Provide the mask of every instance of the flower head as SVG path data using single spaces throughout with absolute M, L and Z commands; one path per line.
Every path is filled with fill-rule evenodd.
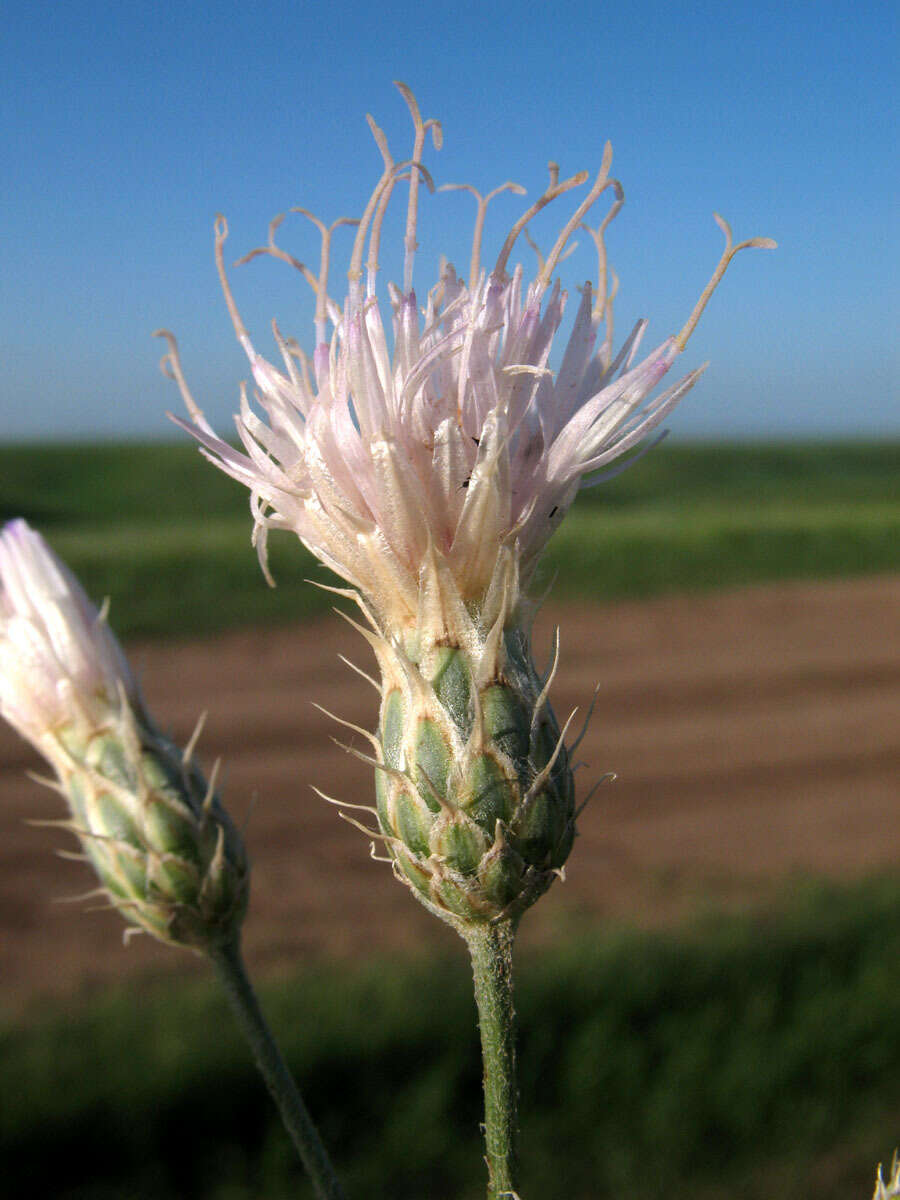
M 512 256 L 537 212 L 588 181 L 587 172 L 562 180 L 554 163 L 547 189 L 516 220 L 492 265 L 482 266 L 482 236 L 487 205 L 497 191 L 524 191 L 510 182 L 478 200 L 470 264 L 465 280 L 446 260 L 421 305 L 412 286 L 420 184 L 434 188 L 422 158 L 428 134 L 439 149 L 440 126 L 422 118 L 413 94 L 398 84 L 412 116 L 414 136 L 410 158 L 395 163 L 382 130 L 368 118 L 385 166 L 360 220 L 319 223 L 322 251 L 318 275 L 280 248 L 275 239 L 283 217 L 271 221 L 267 245 L 246 255 L 269 254 L 297 268 L 316 292 L 315 347 L 311 358 L 273 326 L 283 365 L 279 369 L 258 355 L 238 311 L 224 265 L 225 220 L 216 219 L 216 262 L 234 329 L 251 363 L 256 407 L 243 389 L 237 427 L 244 453 L 215 435 L 186 385 L 172 334 L 162 369 L 178 382 L 191 420 L 181 422 L 215 464 L 249 488 L 262 568 L 269 529 L 292 529 L 318 558 L 350 584 L 371 628 L 361 628 L 377 656 L 382 678 L 378 733 L 370 738 L 376 775 L 375 830 L 365 830 L 385 847 L 395 872 L 430 910 L 459 927 L 518 918 L 560 876 L 575 837 L 575 794 L 570 750 L 547 698 L 555 666 L 543 677 L 534 668 L 523 596 L 544 547 L 582 486 L 606 478 L 649 438 L 701 373 L 695 370 L 665 390 L 658 390 L 732 256 L 745 245 L 772 246 L 766 238 L 734 244 L 725 221 L 726 251 L 683 331 L 639 358 L 645 322 L 639 322 L 615 354 L 604 232 L 625 198 L 606 146 L 599 174 L 566 220 L 531 282 Z M 400 180 L 408 181 L 403 287 L 389 287 L 390 321 L 384 318 L 376 289 L 382 222 L 392 193 Z M 597 245 L 598 283 L 585 283 L 561 358 L 551 356 L 567 303 L 556 272 L 582 227 Z M 332 234 L 341 225 L 355 226 L 347 297 L 339 305 L 328 292 Z M 595 228 L 586 223 L 590 210 L 607 190 L 613 203 Z
M 638 358 L 646 323 L 639 321 L 616 354 L 612 348 L 612 289 L 608 288 L 604 230 L 623 202 L 622 185 L 610 176 L 611 150 L 608 144 L 595 182 L 565 222 L 530 283 L 521 266 L 509 266 L 520 237 L 538 211 L 588 180 L 585 172 L 560 181 L 558 167 L 551 163 L 548 189 L 517 219 L 492 266 L 482 266 L 481 247 L 486 205 L 498 190 L 524 190 L 509 183 L 478 202 L 468 279 L 445 262 L 422 307 L 412 286 L 420 182 L 434 188 L 422 158 L 428 132 L 440 147 L 440 125 L 423 119 L 408 88 L 398 84 L 413 118 L 414 142 L 410 159 L 395 163 L 380 127 L 368 119 L 384 161 L 384 170 L 359 222 L 342 219 L 328 229 L 314 218 L 323 239 L 318 276 L 281 249 L 274 239 L 283 217 L 273 220 L 264 252 L 286 260 L 302 272 L 316 292 L 316 346 L 311 359 L 274 326 L 284 365 L 279 370 L 256 352 L 236 307 L 224 267 L 225 220 L 216 223 L 216 256 L 225 297 L 239 339 L 249 358 L 262 420 L 243 391 L 237 426 L 245 454 L 215 435 L 185 385 L 173 336 L 162 366 L 180 385 L 192 420 L 183 423 L 217 465 L 251 489 L 257 543 L 264 569 L 267 531 L 292 529 L 318 558 L 360 592 L 386 634 L 404 637 L 421 622 L 423 590 L 451 592 L 469 612 L 480 612 L 503 576 L 515 591 L 527 583 L 544 547 L 582 486 L 608 477 L 617 461 L 646 441 L 695 382 L 702 367 L 659 393 L 658 386 L 680 352 L 733 253 L 745 246 L 773 246 L 767 238 L 733 244 L 727 224 L 717 217 L 728 239 L 723 259 L 684 331 Z M 391 193 L 402 178 L 409 182 L 403 289 L 391 285 L 389 335 L 375 290 L 382 222 Z M 552 345 L 563 320 L 567 297 L 555 275 L 577 229 L 587 229 L 598 246 L 599 286 L 585 283 L 559 366 L 550 367 Z M 340 305 L 327 294 L 332 231 L 340 224 L 356 225 L 347 298 Z M 614 202 L 596 229 L 586 225 L 588 213 L 607 190 Z
M 94 608 L 74 576 L 24 520 L 16 520 L 0 532 L 0 713 L 44 756 L 55 770 L 57 781 L 46 781 L 66 799 L 71 817 L 58 823 L 75 834 L 101 882 L 98 892 L 123 914 L 133 930 L 144 930 L 165 941 L 204 949 L 235 937 L 246 907 L 250 874 L 242 841 L 215 793 L 214 779 L 208 784 L 192 759 L 192 744 L 183 754 L 156 729 L 146 712 L 124 656 L 102 613 Z

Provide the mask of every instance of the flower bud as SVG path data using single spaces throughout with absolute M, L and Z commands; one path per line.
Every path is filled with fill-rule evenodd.
M 144 930 L 164 941 L 201 949 L 232 940 L 240 927 L 248 898 L 249 868 L 242 840 L 215 794 L 214 779 L 208 784 L 186 750 L 183 754 L 157 730 L 147 714 L 123 654 L 102 613 L 96 612 L 72 573 L 22 520 L 10 523 L 0 535 L 0 712 L 53 766 L 57 779 L 52 785 L 67 800 L 71 818 L 59 823 L 78 835 L 85 856 L 95 868 L 104 894 L 135 930 Z

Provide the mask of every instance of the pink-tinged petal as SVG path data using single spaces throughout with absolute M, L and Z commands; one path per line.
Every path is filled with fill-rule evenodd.
M 581 302 L 556 380 L 554 403 L 551 415 L 554 420 L 550 432 L 553 437 L 572 416 L 580 402 L 582 384 L 597 340 L 598 319 L 593 315 L 593 293 L 589 283 L 582 290 Z
M 640 364 L 609 385 L 588 401 L 570 420 L 550 447 L 547 463 L 547 479 L 566 477 L 574 464 L 596 453 L 605 438 L 611 435 L 635 405 L 640 403 L 654 388 L 667 371 L 678 352 L 673 339 L 669 339 Z
M 435 507 L 442 519 L 435 542 L 442 551 L 448 550 L 467 496 L 468 485 L 478 450 L 473 439 L 464 434 L 456 421 L 448 418 L 441 422 L 435 432 L 432 465 L 432 481 L 435 497 Z
M 346 359 L 348 380 L 355 414 L 362 434 L 366 436 L 375 436 L 384 431 L 387 410 L 385 395 L 365 323 L 357 314 L 349 319 Z
M 450 562 L 459 582 L 459 593 L 467 600 L 476 599 L 490 581 L 501 542 L 510 528 L 510 489 L 508 456 L 505 437 L 493 413 L 485 423 L 478 449 L 478 458 L 471 475 L 465 485 L 466 497 L 453 539 Z
M 598 355 L 594 357 L 589 364 L 584 376 L 579 393 L 579 404 L 585 403 L 588 398 L 595 395 L 615 379 L 616 375 L 630 369 L 648 325 L 646 320 L 638 320 L 618 353 L 607 367 Z
M 376 439 L 370 446 L 380 504 L 379 524 L 390 544 L 396 548 L 399 557 L 416 571 L 430 540 L 430 530 L 434 527 L 431 500 L 402 450 L 392 439 Z
M 657 400 L 651 408 L 631 430 L 616 440 L 613 445 L 584 462 L 574 474 L 583 475 L 594 471 L 625 454 L 640 442 L 662 422 L 692 387 L 705 370 L 705 366 L 692 372 Z
M 395 307 L 394 331 L 395 341 L 395 356 L 394 361 L 395 385 L 399 391 L 421 358 L 422 351 L 420 339 L 419 322 L 415 293 L 411 292 L 408 296 L 399 298 Z

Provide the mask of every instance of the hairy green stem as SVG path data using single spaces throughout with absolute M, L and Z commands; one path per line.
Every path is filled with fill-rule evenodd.
M 277 1046 L 260 1008 L 258 1000 L 243 963 L 239 942 L 235 941 L 209 952 L 218 970 L 237 1020 L 252 1049 L 253 1056 L 314 1187 L 317 1200 L 346 1200 L 328 1156 L 292 1076 Z
M 472 960 L 484 1068 L 485 1138 L 489 1177 L 487 1200 L 511 1200 L 518 1197 L 515 1182 L 515 1145 L 517 1133 L 517 1098 L 515 1056 L 515 1028 L 513 998 L 512 953 L 515 931 L 514 922 L 504 921 L 494 925 L 468 925 L 463 929 Z

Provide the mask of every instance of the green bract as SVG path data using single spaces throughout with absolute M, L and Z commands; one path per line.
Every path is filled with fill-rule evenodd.
M 518 916 L 546 890 L 567 859 L 573 843 L 575 814 L 573 778 L 557 723 L 530 658 L 528 640 L 521 630 L 506 632 L 489 679 L 478 680 L 479 668 L 460 647 L 438 646 L 417 662 L 405 654 L 395 656 L 404 669 L 386 677 L 379 726 L 382 765 L 375 773 L 379 825 L 398 871 L 422 900 L 441 915 L 469 922 Z
M 60 731 L 52 758 L 73 817 L 66 825 L 78 835 L 85 853 L 99 876 L 103 892 L 131 925 L 167 942 L 203 949 L 233 940 L 245 913 L 249 887 L 249 866 L 242 840 L 216 795 L 213 783 L 208 784 L 197 767 L 143 717 L 124 706 L 105 727 L 87 732 L 74 725 Z

